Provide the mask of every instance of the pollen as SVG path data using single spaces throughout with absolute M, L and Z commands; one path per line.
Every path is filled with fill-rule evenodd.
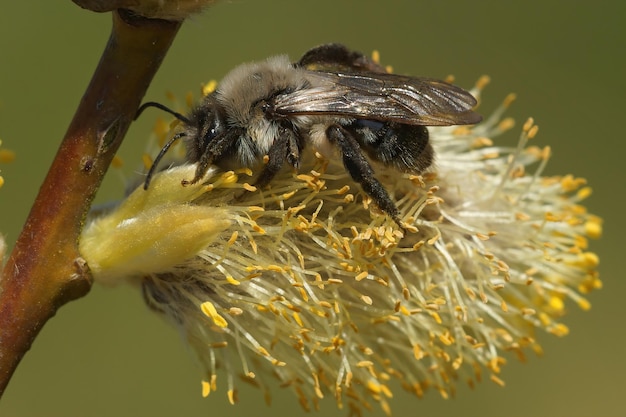
M 478 90 L 482 90 L 491 82 L 491 78 L 489 76 L 485 75 L 484 75 L 480 77 L 475 84 L 475 88 Z
M 591 304 L 585 299 L 582 298 L 578 300 L 578 304 L 581 309 L 585 311 L 587 311 L 591 309 Z
M 512 129 L 515 125 L 515 120 L 511 118 L 506 118 L 501 121 L 498 125 L 498 129 L 503 132 Z
M 202 387 L 202 392 L 201 394 L 203 398 L 205 398 L 209 396 L 211 392 L 211 386 L 209 382 L 205 381 L 201 381 Z
M 251 185 L 247 183 L 244 183 L 242 186 L 246 191 L 253 192 L 257 190 L 257 187 Z
M 371 58 L 375 63 L 380 64 L 380 52 L 377 50 L 373 50 L 372 53 Z
M 369 275 L 367 271 L 362 271 L 364 272 L 359 273 L 355 278 L 356 281 L 360 281 L 368 277 L 368 275 Z
M 242 283 L 231 276 L 229 275 L 227 276 L 226 277 L 226 281 L 231 284 L 234 285 L 239 285 Z
M 194 102 L 194 100 L 193 93 L 189 92 L 185 95 L 185 103 L 188 108 L 190 108 L 193 106 Z
M 144 168 L 148 171 L 151 167 L 153 163 L 153 161 L 150 155 L 148 154 L 143 154 L 142 156 L 142 160 Z
M 491 375 L 490 376 L 490 380 L 500 386 L 503 387 L 505 386 L 505 382 L 500 378 L 497 376 L 493 374 Z
M 602 234 L 602 223 L 600 219 L 593 217 L 585 223 L 585 234 L 590 237 L 594 239 L 599 239 Z
M 509 93 L 505 98 L 503 102 L 503 106 L 506 108 L 510 107 L 517 98 L 517 95 L 513 93 Z
M 564 304 L 563 299 L 559 297 L 554 296 L 550 298 L 550 302 L 549 303 L 552 308 L 557 311 L 562 311 L 564 308 Z
M 237 402 L 237 393 L 235 390 L 231 389 L 230 388 L 227 392 L 227 396 L 230 404 L 233 405 Z
M 228 326 L 228 322 L 220 315 L 218 313 L 214 305 L 211 302 L 207 301 L 202 303 L 200 307 L 202 312 L 208 317 L 212 319 L 214 324 L 221 328 L 225 328 Z
M 212 80 L 207 83 L 202 85 L 201 88 L 201 92 L 203 97 L 208 95 L 214 92 L 217 86 L 217 82 L 216 80 Z
M 115 168 L 121 168 L 124 164 L 123 159 L 116 154 L 113 158 L 111 162 L 111 166 Z
M 14 151 L 6 149 L 0 149 L 0 163 L 11 163 L 16 160 L 16 155 Z M 0 146 L 2 142 L 0 140 Z

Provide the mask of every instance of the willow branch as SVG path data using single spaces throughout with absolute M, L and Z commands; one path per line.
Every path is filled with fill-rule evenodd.
M 77 243 L 83 223 L 93 198 L 112 159 L 120 145 L 138 106 L 182 23 L 163 20 L 142 18 L 128 12 L 114 11 L 112 33 L 95 73 L 84 95 L 31 210 L 29 216 L 3 271 L 0 298 L 0 396 L 3 392 L 18 364 L 47 320 L 64 304 L 87 294 L 92 285 L 88 267 L 79 255 Z

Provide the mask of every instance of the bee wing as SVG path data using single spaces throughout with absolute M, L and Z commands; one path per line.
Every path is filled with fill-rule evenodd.
M 405 124 L 432 126 L 458 125 L 478 123 L 483 117 L 471 110 L 477 104 L 476 99 L 468 92 L 461 88 L 436 79 L 412 77 L 385 73 L 340 73 L 316 71 L 308 71 L 307 76 L 313 87 L 280 95 L 275 98 L 275 112 L 284 115 L 315 114 L 325 114 L 385 121 L 394 121 Z

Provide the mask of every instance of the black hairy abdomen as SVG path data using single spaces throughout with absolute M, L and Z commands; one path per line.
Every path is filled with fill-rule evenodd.
M 427 169 L 434 161 L 434 152 L 429 142 L 429 134 L 426 126 L 404 124 L 363 119 L 357 119 L 345 128 L 354 133 L 362 148 L 368 155 L 372 159 L 397 169 L 402 172 L 420 173 Z

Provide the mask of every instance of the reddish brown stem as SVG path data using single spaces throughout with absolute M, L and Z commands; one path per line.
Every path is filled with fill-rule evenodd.
M 33 206 L 29 216 L 4 269 L 0 299 L 0 395 L 3 393 L 15 369 L 43 326 L 62 304 L 86 295 L 92 285 L 87 265 L 79 255 L 77 243 L 84 220 L 96 191 L 132 120 L 139 103 L 180 27 L 180 22 L 141 18 L 122 11 L 113 13 L 112 33 L 97 69 L 82 99 Z

